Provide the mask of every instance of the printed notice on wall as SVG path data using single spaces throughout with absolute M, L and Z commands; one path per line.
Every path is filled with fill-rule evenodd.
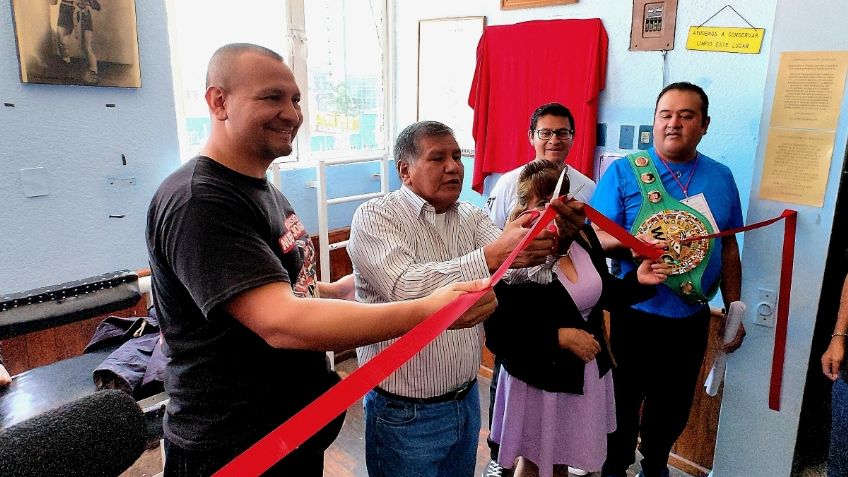
M 710 27 L 698 26 L 690 26 L 686 44 L 686 48 L 690 50 L 756 54 L 760 53 L 765 30 L 761 28 Z
M 763 173 L 759 193 L 759 198 L 821 207 L 823 204 L 835 138 L 835 131 L 788 130 L 784 129 L 770 128 L 769 133 Z
M 781 56 L 773 104 L 771 127 L 836 130 L 848 66 L 848 50 L 837 52 L 783 52 Z

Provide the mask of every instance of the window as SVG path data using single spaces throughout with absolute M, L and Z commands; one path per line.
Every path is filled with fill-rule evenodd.
M 382 39 L 384 13 L 383 0 L 309 0 L 304 3 L 305 24 L 308 40 L 308 55 L 306 64 L 309 80 L 309 151 L 313 157 L 331 156 L 350 151 L 383 151 L 385 147 L 385 130 Z
M 307 162 L 319 158 L 347 157 L 357 155 L 380 157 L 385 155 L 387 137 L 384 39 L 386 0 L 254 0 L 236 3 L 222 0 L 168 0 L 175 96 L 182 156 L 184 160 L 198 153 L 210 133 L 210 121 L 204 97 L 207 61 L 217 48 L 230 42 L 252 42 L 271 48 L 281 54 L 293 68 L 303 95 L 304 124 L 298 134 L 295 153 L 281 160 Z

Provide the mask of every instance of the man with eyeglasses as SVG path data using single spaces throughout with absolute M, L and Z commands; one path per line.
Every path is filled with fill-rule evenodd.
M 572 167 L 565 165 L 565 160 L 573 144 L 574 136 L 574 118 L 569 109 L 560 103 L 553 102 L 541 105 L 531 114 L 528 138 L 535 152 L 535 156 L 526 162 L 536 159 L 544 159 L 567 166 L 567 174 L 571 185 L 570 189 L 576 192 L 575 197 L 578 201 L 587 203 L 591 200 L 596 184 L 589 178 Z M 519 176 L 524 164 L 518 167 L 502 175 L 491 190 L 486 206 L 490 218 L 498 227 L 503 228 L 510 213 L 517 203 L 516 190 Z M 500 477 L 506 474 L 497 461 L 499 445 L 487 438 L 491 453 L 491 459 L 482 477 Z M 494 405 L 499 370 L 502 363 L 495 357 L 493 373 L 490 388 L 490 399 L 489 412 L 491 426 L 491 416 Z M 570 469 L 575 475 L 582 475 L 579 469 Z
M 529 158 L 527 162 L 537 159 L 546 159 L 557 164 L 565 164 L 565 160 L 572 146 L 575 132 L 573 115 L 568 108 L 559 103 L 547 103 L 538 107 L 531 115 L 528 138 L 535 152 L 535 157 Z M 506 220 L 516 203 L 516 188 L 519 174 L 525 163 L 501 176 L 492 189 L 486 204 L 490 217 L 495 224 L 503 229 Z M 595 183 L 589 178 L 572 167 L 567 168 L 572 191 L 578 191 L 575 196 L 578 201 L 589 203 L 595 188 Z

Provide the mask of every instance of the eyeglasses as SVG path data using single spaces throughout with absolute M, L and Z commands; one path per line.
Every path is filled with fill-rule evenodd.
M 550 140 L 553 136 L 555 134 L 559 140 L 565 140 L 572 139 L 574 135 L 574 129 L 569 129 L 564 128 L 562 129 L 553 130 L 547 129 L 539 129 L 534 131 L 539 139 L 544 140 Z

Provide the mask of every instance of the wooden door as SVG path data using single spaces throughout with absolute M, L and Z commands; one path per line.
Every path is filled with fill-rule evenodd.
M 713 461 L 720 408 L 723 390 L 723 384 L 716 396 L 708 396 L 703 385 L 712 365 L 715 354 L 720 345 L 718 336 L 723 322 L 723 317 L 720 312 L 714 310 L 710 324 L 710 332 L 707 350 L 696 386 L 694 401 L 690 411 L 689 421 L 686 428 L 673 447 L 669 460 L 669 464 L 691 475 L 701 477 L 707 477 L 711 469 Z

